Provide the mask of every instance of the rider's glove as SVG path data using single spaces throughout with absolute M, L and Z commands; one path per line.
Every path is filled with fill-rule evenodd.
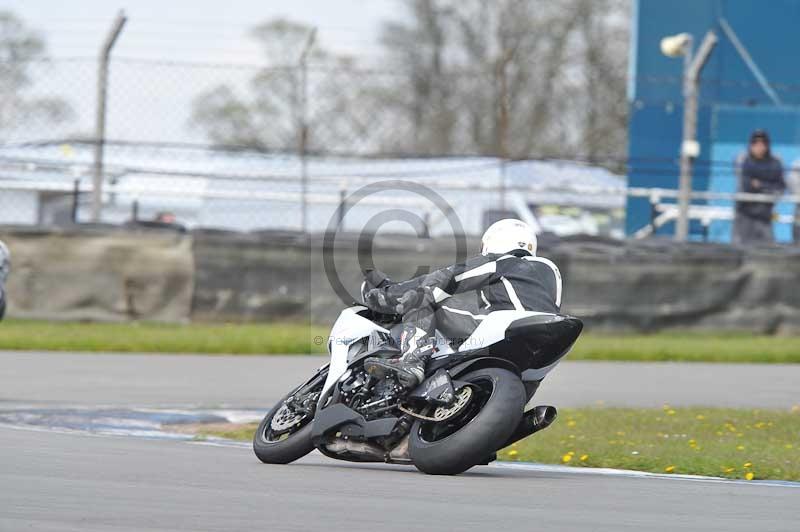
M 367 291 L 364 295 L 364 301 L 367 306 L 372 309 L 381 312 L 388 312 L 391 307 L 383 290 L 378 288 L 374 288 Z
M 395 306 L 395 310 L 398 314 L 402 314 L 412 309 L 420 307 L 425 300 L 426 296 L 430 294 L 430 289 L 426 287 L 420 287 L 413 290 L 406 291 L 397 301 L 397 305 Z

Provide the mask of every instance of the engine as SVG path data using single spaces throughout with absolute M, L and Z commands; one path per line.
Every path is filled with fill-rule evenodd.
M 402 388 L 394 378 L 376 379 L 369 376 L 362 368 L 351 374 L 340 386 L 340 398 L 341 402 L 364 416 L 366 420 L 376 419 L 397 408 Z

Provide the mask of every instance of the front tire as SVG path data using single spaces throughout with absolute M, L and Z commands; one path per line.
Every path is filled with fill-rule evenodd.
M 261 462 L 271 464 L 288 464 L 310 453 L 315 448 L 312 442 L 313 415 L 308 419 L 301 420 L 296 427 L 291 427 L 282 432 L 277 437 L 272 428 L 272 422 L 276 415 L 285 415 L 285 411 L 282 411 L 288 398 L 294 395 L 304 384 L 294 390 L 283 398 L 268 412 L 259 425 L 253 437 L 253 451 Z M 315 382 L 307 393 L 312 393 L 320 391 L 327 375 L 327 370 L 315 376 Z
M 414 465 L 425 474 L 452 475 L 461 473 L 478 464 L 485 463 L 486 458 L 502 446 L 512 434 L 520 422 L 526 400 L 525 386 L 517 375 L 505 369 L 491 367 L 468 373 L 458 379 L 470 383 L 483 394 L 475 398 L 476 404 L 467 406 L 461 419 L 455 419 L 447 426 L 424 420 L 417 420 L 412 427 L 409 439 L 409 452 Z

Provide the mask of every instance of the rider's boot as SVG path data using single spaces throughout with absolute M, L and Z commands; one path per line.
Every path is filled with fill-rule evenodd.
M 376 357 L 366 359 L 364 363 L 365 369 L 372 377 L 383 378 L 391 374 L 395 375 L 402 386 L 407 389 L 411 389 L 421 383 L 425 375 L 425 366 L 434 349 L 434 343 L 432 338 L 428 338 L 427 332 L 414 326 L 406 326 L 401 337 L 401 347 L 404 352 L 401 356 L 389 359 Z

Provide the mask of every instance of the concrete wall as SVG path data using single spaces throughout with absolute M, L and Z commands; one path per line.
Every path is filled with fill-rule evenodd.
M 12 250 L 13 265 L 8 287 L 11 317 L 82 320 L 233 321 L 260 321 L 310 318 L 314 322 L 329 323 L 351 298 L 334 290 L 335 279 L 355 298 L 361 281 L 358 240 L 338 238 L 328 255 L 336 270 L 329 276 L 323 266 L 324 245 L 321 238 L 305 239 L 296 235 L 213 233 L 178 235 L 167 232 L 125 232 L 119 231 L 41 232 L 0 230 L 0 236 Z M 564 280 L 563 309 L 584 319 L 593 329 L 650 331 L 665 328 L 745 330 L 800 334 L 800 248 L 774 246 L 745 251 L 731 246 L 696 244 L 677 246 L 670 242 L 618 243 L 599 241 L 542 242 L 541 255 L 550 257 L 560 266 Z M 376 266 L 397 280 L 456 261 L 457 253 L 452 242 L 421 241 L 410 237 L 378 237 L 371 246 Z M 370 252 L 363 252 L 361 264 L 369 263 Z M 477 249 L 476 241 L 467 241 L 468 250 Z
M 12 267 L 8 287 L 8 317 L 40 319 L 118 321 L 141 319 L 172 322 L 187 321 L 190 315 L 194 278 L 194 264 L 190 237 L 169 232 L 150 232 L 146 233 L 100 230 L 65 231 L 0 230 L 0 240 L 5 241 L 11 252 Z

